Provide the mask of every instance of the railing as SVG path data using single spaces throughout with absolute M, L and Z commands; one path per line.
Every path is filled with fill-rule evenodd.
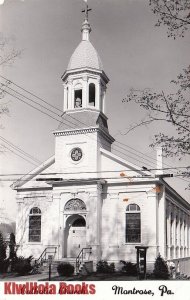
M 41 254 L 40 256 L 36 261 L 35 259 L 35 264 L 38 265 L 42 265 L 43 261 L 49 260 L 48 259 L 51 253 L 51 258 L 52 260 L 55 256 L 57 248 L 56 246 L 48 246 L 48 248 L 47 246 Z
M 91 250 L 93 249 L 90 247 L 86 247 L 88 248 L 82 248 L 82 250 L 81 250 L 76 258 L 76 273 L 79 273 L 79 270 L 81 265 L 84 261 L 85 260 L 83 259 L 88 260 L 90 255 L 92 252 Z M 88 259 L 86 257 L 87 254 L 89 254 Z

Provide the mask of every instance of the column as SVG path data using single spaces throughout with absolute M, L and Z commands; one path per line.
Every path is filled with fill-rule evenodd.
M 167 246 L 167 259 L 170 259 L 170 248 L 171 244 L 170 243 L 171 227 L 170 224 L 171 226 L 171 205 L 169 202 L 167 209 L 167 242 L 166 240 Z
M 68 109 L 73 109 L 74 107 L 74 100 L 72 96 L 73 92 L 72 94 L 72 80 L 70 80 L 72 79 L 68 80 L 68 97 L 67 95 L 68 99 Z
M 184 229 L 184 212 L 182 212 L 182 223 L 181 238 L 181 247 L 182 245 L 181 253 L 181 257 L 184 257 L 184 246 L 185 248 L 184 241 L 185 234 Z
M 158 242 L 159 247 L 159 251 L 160 255 L 164 258 L 166 257 L 166 220 L 166 206 L 165 193 L 165 189 L 163 186 L 163 189 L 159 194 L 157 197 L 158 205 L 158 230 L 159 230 L 158 234 L 158 238 L 159 244 Z
M 102 187 L 103 189 L 102 184 L 103 183 L 99 182 L 97 184 L 97 225 L 96 223 L 97 229 L 96 227 L 97 233 L 96 239 L 97 247 L 97 257 L 99 261 L 101 258 L 101 235 L 102 219 Z
M 184 257 L 188 256 L 187 255 L 187 216 L 185 213 L 184 218 Z
M 101 90 L 101 81 L 100 78 L 97 82 L 96 86 L 95 101 L 95 108 L 99 110 L 101 110 L 101 104 L 100 106 L 101 96 L 100 94 Z
M 64 88 L 64 102 L 62 103 L 64 103 L 63 107 L 63 111 L 66 111 L 68 108 L 68 100 L 67 96 L 68 98 L 67 91 L 67 85 L 65 84 L 63 84 Z
M 51 209 L 51 213 L 52 231 L 52 245 L 58 246 L 57 247 L 56 255 L 55 259 L 60 259 L 62 256 L 63 239 L 62 230 L 63 232 L 62 226 L 63 218 L 63 214 L 60 210 L 60 201 L 61 197 L 60 192 L 53 192 L 53 201 Z
M 82 106 L 83 108 L 87 108 L 89 105 L 89 89 L 88 82 L 88 78 L 87 76 L 83 76 L 82 79 L 83 79 L 83 83 L 82 98 Z
M 177 212 L 177 237 L 176 244 L 178 253 L 177 254 L 176 258 L 179 258 L 180 256 L 180 252 L 179 254 L 180 248 L 180 209 L 178 209 Z
M 187 220 L 187 256 L 189 256 L 190 254 L 190 218 L 188 215 Z
M 106 108 L 105 99 L 106 91 L 106 87 L 104 87 L 103 90 L 102 105 L 103 113 L 106 114 Z
M 174 258 L 176 258 L 176 208 L 174 205 L 173 216 L 174 214 L 173 227 L 173 239 L 174 253 Z

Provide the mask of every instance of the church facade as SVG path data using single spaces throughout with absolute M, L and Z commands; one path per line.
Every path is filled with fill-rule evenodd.
M 89 258 L 95 266 L 100 259 L 115 263 L 118 267 L 120 260 L 136 262 L 136 251 L 135 246 L 147 246 L 147 265 L 151 268 L 158 254 L 164 258 L 187 266 L 190 262 L 190 204 L 165 182 L 161 173 L 154 174 L 128 162 L 112 153 L 111 148 L 114 138 L 109 134 L 107 118 L 105 113 L 106 101 L 106 91 L 109 80 L 103 69 L 101 59 L 89 39 L 91 29 L 87 16 L 82 25 L 82 40 L 72 55 L 67 68 L 62 77 L 64 92 L 64 100 L 62 120 L 58 128 L 54 131 L 55 141 L 55 155 L 30 173 L 13 184 L 13 188 L 17 191 L 17 202 L 18 208 L 16 226 L 16 239 L 19 246 L 18 251 L 20 255 L 27 256 L 32 255 L 37 259 L 47 247 L 56 247 L 55 260 L 69 260 L 77 257 L 81 250 L 86 248 L 91 249 Z

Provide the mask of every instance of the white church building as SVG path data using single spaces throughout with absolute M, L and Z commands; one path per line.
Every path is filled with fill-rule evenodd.
M 13 188 L 17 191 L 17 201 L 16 240 L 19 247 L 18 254 L 25 256 L 33 255 L 37 260 L 43 252 L 52 247 L 56 249 L 55 260 L 71 260 L 77 257 L 84 248 L 90 249 L 88 258 L 95 264 L 100 260 L 106 260 L 113 263 L 117 266 L 120 260 L 136 262 L 136 251 L 135 246 L 147 246 L 147 265 L 151 267 L 159 253 L 167 260 L 172 260 L 182 268 L 190 268 L 190 204 L 183 199 L 179 194 L 164 181 L 162 171 L 158 170 L 156 174 L 148 171 L 123 159 L 112 153 L 112 145 L 114 139 L 109 132 L 107 118 L 105 113 L 106 101 L 106 91 L 109 80 L 105 72 L 100 58 L 89 38 L 91 30 L 86 10 L 86 16 L 82 26 L 82 40 L 72 55 L 67 68 L 62 77 L 64 92 L 64 99 L 62 119 L 59 126 L 53 133 L 55 137 L 55 155 L 46 161 L 30 173 L 13 184 Z

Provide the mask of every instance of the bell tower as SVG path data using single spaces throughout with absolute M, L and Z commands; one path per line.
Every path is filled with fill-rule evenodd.
M 83 12 L 85 12 L 85 18 L 81 28 L 82 36 L 82 40 L 78 47 L 75 50 L 70 59 L 67 69 L 64 73 L 62 77 L 63 84 L 64 88 L 64 100 L 63 111 L 65 112 L 73 110 L 89 109 L 93 109 L 101 112 L 105 114 L 105 100 L 106 86 L 109 80 L 103 70 L 103 66 L 100 58 L 96 50 L 90 41 L 90 37 L 91 27 L 88 20 L 88 12 L 92 9 L 88 9 L 88 4 Z
M 109 134 L 107 122 L 107 118 L 105 114 L 105 100 L 106 90 L 109 79 L 103 70 L 103 66 L 98 53 L 90 41 L 91 27 L 88 18 L 88 13 L 90 10 L 86 4 L 85 14 L 85 17 L 81 29 L 82 35 L 82 39 L 78 46 L 73 53 L 70 59 L 66 70 L 61 78 L 64 86 L 64 97 L 62 121 L 54 134 L 56 138 L 56 142 L 55 161 L 58 169 L 62 172 L 64 167 L 68 169 L 74 164 L 72 168 L 79 168 L 91 170 L 98 170 L 98 157 L 101 147 L 111 152 L 111 145 L 114 141 L 113 137 Z M 66 158 L 70 158 L 66 163 Z

